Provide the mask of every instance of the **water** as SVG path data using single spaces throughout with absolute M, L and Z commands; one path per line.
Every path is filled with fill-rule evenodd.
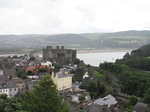
M 116 51 L 118 52 L 114 51 L 116 52 L 106 52 L 92 53 L 77 53 L 77 58 L 84 61 L 85 64 L 89 64 L 93 66 L 99 66 L 99 64 L 105 62 L 103 61 L 111 62 L 115 62 L 117 58 L 118 59 L 122 59 L 123 57 L 127 52 L 125 51 Z
M 120 59 L 124 57 L 122 56 L 126 55 L 124 54 L 131 51 L 114 51 L 116 52 L 108 51 L 104 51 L 106 52 L 91 53 L 86 53 L 88 52 L 84 53 L 77 53 L 77 58 L 79 58 L 79 59 L 84 61 L 85 64 L 89 64 L 93 66 L 99 66 L 99 64 L 104 62 L 105 61 L 110 62 L 114 62 L 117 60 L 115 59 Z M 0 57 L 4 56 L 8 57 L 6 56 L 12 56 L 17 55 L 19 56 L 24 54 L 2 54 L 4 55 L 0 55 Z M 42 55 L 40 54 L 39 56 L 41 57 Z

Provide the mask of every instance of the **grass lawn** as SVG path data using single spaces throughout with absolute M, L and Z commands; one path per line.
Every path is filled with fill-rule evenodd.
M 104 75 L 102 74 L 97 71 L 95 71 L 95 77 L 100 77 Z

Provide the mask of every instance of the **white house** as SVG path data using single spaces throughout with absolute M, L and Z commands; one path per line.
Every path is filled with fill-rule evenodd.
M 50 66 L 52 68 L 53 67 L 51 62 L 49 61 L 45 61 L 47 62 L 41 62 L 41 65 L 46 66 Z
M 84 80 L 86 77 L 90 77 L 88 75 L 88 73 L 87 71 L 83 77 Z
M 6 76 L 2 75 L 0 75 L 0 94 L 6 94 L 9 96 L 7 97 L 12 97 L 16 96 L 18 92 L 18 88 L 16 84 L 15 84 L 13 80 L 12 80 Z

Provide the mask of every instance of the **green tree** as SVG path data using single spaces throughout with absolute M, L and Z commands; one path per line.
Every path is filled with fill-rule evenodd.
M 41 68 L 40 67 L 39 72 L 47 72 L 47 69 L 45 68 Z
M 8 98 L 6 94 L 1 94 L 0 97 L 0 112 L 25 112 L 27 111 L 22 111 L 22 107 L 21 103 L 19 99 L 14 97 L 10 98 Z
M 148 104 L 150 104 L 150 88 L 146 90 L 144 97 L 144 102 Z
M 129 104 L 130 106 L 134 106 L 138 101 L 138 99 L 135 95 L 131 95 L 129 99 Z
M 79 100 L 80 102 L 84 102 L 85 100 L 85 96 L 83 95 L 81 96 L 79 96 Z
M 74 61 L 74 64 L 79 65 L 80 61 L 80 60 L 76 58 Z
M 130 107 L 126 108 L 126 111 L 129 112 L 133 112 L 133 106 L 128 106 Z
M 19 56 L 15 55 L 11 58 L 19 58 L 17 57 Z
M 58 97 L 58 93 L 56 89 L 56 84 L 55 86 L 51 78 L 48 75 L 46 76 L 40 81 L 39 82 L 37 86 L 35 86 L 35 87 L 32 91 L 28 91 L 22 95 L 22 97 L 23 109 L 29 112 L 69 112 L 69 105 L 68 107 L 67 103 L 63 102 L 62 98 L 59 95 Z
M 75 82 L 76 82 L 75 76 L 73 74 L 72 79 L 73 84 Z
M 27 71 L 27 75 L 34 75 L 32 71 L 28 70 L 30 71 Z
M 32 57 L 28 60 L 33 61 L 37 58 L 33 57 Z
M 89 92 L 92 98 L 95 97 L 93 98 L 97 97 L 98 93 L 98 87 L 96 83 L 92 81 L 90 81 L 89 86 L 88 85 L 87 89 Z

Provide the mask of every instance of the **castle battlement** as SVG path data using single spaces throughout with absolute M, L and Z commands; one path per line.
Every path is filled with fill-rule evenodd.
M 47 60 L 53 62 L 59 63 L 60 64 L 69 63 L 73 63 L 76 58 L 76 50 L 68 49 L 64 49 L 64 46 L 58 47 L 60 46 L 55 46 L 57 47 L 53 49 L 53 47 L 51 46 L 47 46 L 47 48 L 45 49 L 43 49 L 43 60 Z

